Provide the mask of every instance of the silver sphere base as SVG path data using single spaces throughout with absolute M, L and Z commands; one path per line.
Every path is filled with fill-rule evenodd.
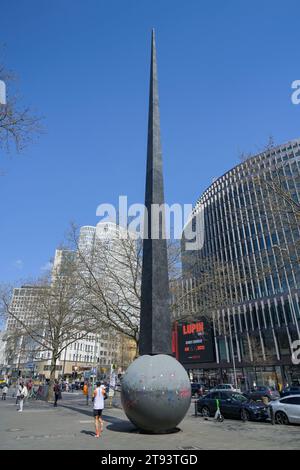
M 122 381 L 121 400 L 123 408 L 129 420 L 138 428 L 143 431 L 153 433 L 161 433 L 174 432 L 177 425 L 181 422 L 189 408 L 191 400 L 191 387 L 188 375 L 185 369 L 177 360 L 170 356 L 161 354 L 153 356 L 145 355 L 137 358 L 128 368 Z

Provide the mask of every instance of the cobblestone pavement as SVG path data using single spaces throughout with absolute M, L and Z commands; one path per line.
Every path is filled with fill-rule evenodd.
M 57 408 L 40 401 L 32 401 L 25 403 L 23 413 L 18 413 L 14 398 L 9 398 L 5 401 L 0 401 L 0 449 L 103 449 L 115 450 L 142 449 L 146 450 L 241 449 L 300 449 L 300 426 L 282 426 L 265 423 L 244 422 L 233 420 L 226 420 L 220 423 L 193 416 L 193 405 L 180 425 L 180 431 L 176 433 L 167 435 L 150 435 L 138 433 L 128 420 L 119 406 L 104 410 L 104 431 L 100 439 L 95 439 L 92 412 L 92 407 L 84 404 L 84 399 L 81 393 L 73 394 L 64 394 Z

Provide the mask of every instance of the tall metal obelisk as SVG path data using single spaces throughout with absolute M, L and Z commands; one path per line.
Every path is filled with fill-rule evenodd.
M 147 211 L 145 219 L 145 231 L 148 238 L 144 238 L 143 245 L 143 255 L 141 299 L 140 337 L 139 346 L 140 355 L 171 354 L 171 324 L 169 306 L 169 289 L 167 247 L 165 236 L 165 223 L 164 216 L 157 220 L 156 216 L 159 212 L 159 206 L 164 205 L 164 188 L 160 128 L 157 66 L 155 36 L 154 30 L 152 30 L 151 62 L 149 104 L 148 127 L 147 162 L 146 177 L 145 204 Z M 165 210 L 162 206 L 162 215 Z
M 148 212 L 145 225 L 148 237 L 143 239 L 143 262 L 142 273 L 140 334 L 139 349 L 140 355 L 128 368 L 122 381 L 121 400 L 123 408 L 130 421 L 140 429 L 148 432 L 157 433 L 172 432 L 184 417 L 190 405 L 191 397 L 191 385 L 186 371 L 183 367 L 171 354 L 171 323 L 169 307 L 169 291 L 167 249 L 167 244 L 164 237 L 165 225 L 164 217 L 158 218 L 159 208 L 164 202 L 164 193 L 160 131 L 155 36 L 152 30 L 149 113 L 145 204 Z

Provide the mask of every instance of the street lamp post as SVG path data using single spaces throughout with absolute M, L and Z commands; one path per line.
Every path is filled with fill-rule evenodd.
M 92 378 L 92 392 L 94 391 L 95 385 L 95 376 L 97 373 L 97 355 L 98 351 L 97 344 L 97 334 L 95 334 L 94 343 L 94 355 L 93 368 L 92 373 L 93 371 Z
M 236 366 L 234 353 L 233 340 L 231 327 L 230 316 L 230 312 L 228 308 L 228 314 L 229 328 L 230 338 L 231 352 L 233 368 L 234 376 L 235 388 L 238 389 L 237 377 L 236 370 Z

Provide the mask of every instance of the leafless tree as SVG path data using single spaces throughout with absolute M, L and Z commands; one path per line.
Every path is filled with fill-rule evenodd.
M 42 132 L 41 117 L 35 115 L 31 108 L 22 104 L 22 100 L 14 90 L 14 85 L 16 81 L 15 75 L 11 72 L 7 70 L 0 57 L 0 80 L 4 82 L 6 86 L 7 95 L 6 100 L 6 104 L 0 104 L 0 148 L 5 152 L 10 152 L 13 147 L 17 152 L 21 152 L 34 138 Z
M 171 305 L 174 318 L 179 321 L 192 321 L 200 318 L 204 318 L 211 322 L 215 313 L 220 309 L 233 305 L 238 301 L 240 294 L 236 289 L 237 281 L 242 282 L 241 272 L 235 267 L 228 263 L 223 262 L 212 256 L 206 259 L 201 260 L 201 264 L 194 256 L 187 262 L 185 261 L 184 275 L 171 282 L 171 290 L 172 298 Z M 183 252 L 183 257 L 187 256 Z
M 77 275 L 77 283 L 84 294 L 86 312 L 91 320 L 97 323 L 99 327 L 115 331 L 132 339 L 137 343 L 139 334 L 140 299 L 141 265 L 141 245 L 131 238 L 102 239 L 97 237 L 92 247 L 87 248 L 80 243 L 78 228 L 72 224 L 68 238 L 72 248 L 76 254 L 75 263 L 74 263 Z
M 91 319 L 99 324 L 99 328 L 113 329 L 121 335 L 125 335 L 136 343 L 136 351 L 138 351 L 141 295 L 142 249 L 142 241 L 130 236 L 123 238 L 108 239 L 96 238 L 92 249 L 81 246 L 78 226 L 72 224 L 68 236 L 68 249 L 72 249 L 77 254 L 75 263 L 78 279 L 78 283 L 84 293 L 86 311 Z M 181 279 L 180 243 L 169 239 L 168 244 L 168 266 L 171 283 L 171 291 L 173 281 Z
M 27 315 L 21 315 L 13 308 L 11 292 L 2 289 L 0 298 L 2 315 L 9 321 L 6 333 L 6 338 L 9 344 L 13 346 L 17 337 L 22 339 L 19 354 L 30 353 L 32 357 L 41 359 L 43 353 L 50 353 L 51 358 L 49 392 L 48 400 L 51 398 L 57 362 L 65 349 L 76 341 L 85 338 L 89 332 L 95 332 L 95 326 L 86 314 L 84 300 L 79 289 L 73 272 L 69 272 L 67 276 L 57 276 L 52 279 L 44 279 L 32 286 L 33 295 L 25 297 L 23 301 L 23 310 Z

